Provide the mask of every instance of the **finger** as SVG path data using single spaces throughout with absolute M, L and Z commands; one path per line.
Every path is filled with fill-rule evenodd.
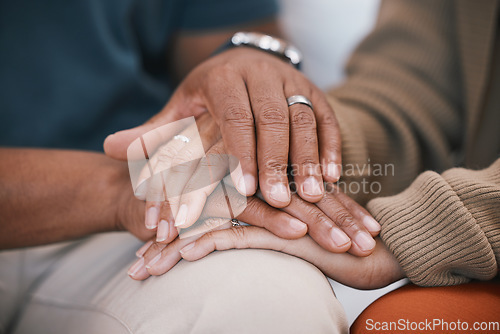
M 143 184 L 153 176 L 164 171 L 168 172 L 169 168 L 174 167 L 180 163 L 175 163 L 174 158 L 183 152 L 192 151 L 191 156 L 184 154 L 185 158 L 181 163 L 186 160 L 201 158 L 204 154 L 204 147 L 210 147 L 217 141 L 220 134 L 216 125 L 209 114 L 204 114 L 197 119 L 191 118 L 174 123 L 177 124 L 181 123 L 187 128 L 168 139 L 165 133 L 171 130 L 172 126 L 165 126 L 158 128 L 143 135 L 140 139 L 140 143 L 133 143 L 133 151 L 140 151 L 144 163 L 129 160 L 129 167 L 131 176 L 135 190 L 136 196 L 142 198 L 147 190 L 147 185 Z M 157 142 L 160 140 L 167 140 L 157 148 L 153 143 Z M 142 166 L 137 176 L 136 170 Z
M 375 242 L 371 235 L 364 226 L 362 220 L 352 214 L 342 203 L 338 198 L 335 193 L 328 192 L 321 201 L 317 203 L 317 206 L 340 228 L 347 234 L 352 241 L 352 245 L 349 252 L 358 256 L 366 256 L 370 254 L 375 247 Z
M 150 239 L 150 240 L 144 243 L 136 252 L 136 257 L 138 257 L 139 258 L 144 256 L 144 254 L 149 248 L 153 243 L 154 241 L 154 239 Z
M 323 92 L 316 87 L 314 87 L 311 93 L 311 100 L 313 104 L 317 122 L 317 129 L 319 144 L 319 153 L 324 179 L 329 182 L 337 182 L 341 175 L 342 158 L 341 151 L 342 148 L 341 137 L 338 123 L 332 108 L 326 99 Z
M 306 223 L 308 227 L 308 234 L 323 248 L 331 252 L 340 253 L 348 251 L 351 247 L 351 239 L 335 224 L 336 223 L 316 205 L 303 200 L 296 195 L 292 195 L 291 204 L 282 210 Z
M 280 208 L 287 206 L 290 201 L 290 192 L 287 174 L 289 143 L 289 112 L 281 81 L 269 79 L 274 77 L 271 69 L 266 73 L 260 73 L 250 76 L 247 80 L 252 108 L 254 115 L 257 134 L 257 151 L 259 175 L 259 187 L 266 201 L 272 206 Z
M 290 159 L 292 166 L 293 176 L 297 186 L 296 188 L 300 197 L 309 202 L 317 202 L 323 197 L 324 193 L 323 181 L 321 167 L 319 163 L 318 143 L 316 121 L 313 110 L 308 105 L 297 103 L 289 106 L 290 118 Z M 297 95 L 301 92 L 310 95 L 310 90 L 307 82 L 303 84 L 290 84 L 285 87 L 285 92 L 287 97 Z
M 195 107 L 192 101 L 193 99 L 183 94 L 178 90 L 172 97 L 167 105 L 163 109 L 144 124 L 127 130 L 120 131 L 108 136 L 105 140 L 103 145 L 106 155 L 115 159 L 126 161 L 128 158 L 127 149 L 132 142 L 143 135 L 161 126 L 168 124 L 172 124 L 174 126 L 168 127 L 169 131 L 161 133 L 161 137 L 153 138 L 150 143 L 151 149 L 155 150 L 157 147 L 166 142 L 174 135 L 180 132 L 184 127 L 183 122 L 175 122 L 189 116 L 199 116 L 204 110 L 203 108 Z M 137 158 L 141 159 L 144 157 L 140 156 Z
M 165 184 L 163 180 L 163 176 L 160 172 L 160 174 L 156 174 L 145 182 L 143 183 L 144 187 L 147 187 L 146 203 L 145 208 L 145 225 L 147 229 L 152 230 L 156 229 L 161 218 L 162 219 L 166 219 L 172 215 L 169 205 L 164 205 L 168 202 L 165 188 Z
M 172 230 L 176 231 L 175 228 L 173 230 L 174 225 L 174 221 L 173 220 L 169 221 L 163 219 L 159 221 L 157 231 L 156 238 L 156 242 L 161 243 L 165 243 L 165 244 L 170 242 L 178 235 Z
M 202 137 L 198 136 L 197 124 L 192 124 L 189 128 L 182 132 L 181 135 L 191 141 L 186 142 L 181 139 L 174 139 L 165 145 L 161 146 L 150 161 L 150 165 L 155 174 L 161 172 L 161 184 L 164 195 L 163 198 L 170 206 L 164 206 L 166 211 L 164 215 L 169 218 L 171 214 L 177 215 L 179 198 L 185 185 L 189 180 L 197 165 L 199 160 L 204 156 L 204 148 L 202 143 L 199 139 L 205 136 L 205 142 L 208 146 L 217 139 L 211 134 L 202 133 Z M 149 192 L 154 189 L 159 187 L 159 184 L 151 185 L 150 181 L 148 185 L 150 187 Z M 170 222 L 174 220 L 166 220 Z
M 139 175 L 135 192 L 136 196 L 152 201 L 164 200 L 165 198 L 160 196 L 164 195 L 165 177 L 164 172 L 168 170 L 172 165 L 172 162 L 177 153 L 187 144 L 181 140 L 171 140 L 161 146 L 160 146 L 153 156 L 146 156 L 146 164 L 142 169 Z M 186 136 L 192 135 L 192 128 L 190 132 L 186 131 L 180 134 Z
M 137 280 L 143 280 L 149 277 L 150 275 L 147 271 L 145 267 L 145 261 L 144 257 L 140 257 L 129 269 L 127 273 L 132 279 Z
M 198 239 L 201 236 L 199 235 L 193 237 L 182 239 L 177 238 L 174 241 L 167 245 L 159 245 L 152 249 L 151 253 L 147 252 L 144 257 L 146 263 L 145 267 L 150 275 L 161 275 L 165 273 L 171 269 L 181 258 L 180 251 L 183 247 Z M 216 230 L 221 229 L 227 229 L 231 224 L 226 224 L 218 227 Z
M 161 216 L 164 220 L 171 221 L 172 211 L 172 204 L 167 193 L 167 185 L 172 192 L 173 185 L 167 183 L 169 170 L 175 156 L 182 148 L 186 144 L 179 140 L 173 140 L 159 148 L 155 154 L 147 163 L 141 174 L 138 187 L 136 189 L 136 196 L 145 197 L 146 201 L 146 213 L 145 224 L 147 229 L 156 229 Z M 148 175 L 153 175 L 145 180 Z M 170 195 L 170 199 L 175 196 Z M 187 131 L 183 133 L 189 134 Z
M 354 217 L 362 221 L 363 224 L 366 229 L 373 237 L 377 236 L 380 232 L 381 226 L 372 216 L 367 210 L 351 198 L 337 189 L 336 194 L 337 199 L 351 212 Z M 329 184 L 328 189 L 332 190 L 333 186 Z
M 180 252 L 183 258 L 189 261 L 194 261 L 203 257 L 216 250 L 240 249 L 251 248 L 270 249 L 280 251 L 286 247 L 287 240 L 278 237 L 266 230 L 261 228 L 251 226 L 245 227 L 241 227 L 233 228 L 207 233 L 199 239 L 183 247 Z
M 162 203 L 163 202 L 153 201 L 149 201 L 146 204 L 145 223 L 146 229 L 153 230 L 157 228 L 160 215 L 160 210 Z
M 262 227 L 268 230 L 274 234 L 285 239 L 294 239 L 302 237 L 307 233 L 308 229 L 307 225 L 303 222 L 287 213 L 272 207 L 263 201 L 255 197 L 251 197 L 247 199 L 247 206 L 237 218 L 242 221 L 251 225 Z
M 182 230 L 179 236 L 180 239 L 192 238 L 195 237 L 197 238 L 206 233 L 215 230 L 222 228 L 227 228 L 232 226 L 230 218 L 213 218 L 211 217 L 198 222 L 190 228 L 185 230 Z
M 201 214 L 205 205 L 208 196 L 215 190 L 219 183 L 229 171 L 229 160 L 225 150 L 223 141 L 219 141 L 213 146 L 208 151 L 205 158 L 202 159 L 185 185 L 179 201 L 179 212 L 176 218 L 176 222 L 175 226 L 181 228 L 187 228 L 197 221 Z
M 145 267 L 147 269 L 151 267 L 151 265 L 155 263 L 161 256 L 160 254 L 165 247 L 167 247 L 167 244 L 160 243 L 156 242 L 153 242 L 143 255 Z
M 220 128 L 226 149 L 229 154 L 236 157 L 236 161 L 230 166 L 232 172 L 231 176 L 237 189 L 242 195 L 249 196 L 253 195 L 257 188 L 256 142 L 253 116 L 250 105 L 245 82 L 242 80 L 241 75 L 226 67 L 208 78 L 213 81 L 209 86 L 209 91 L 207 95 L 208 100 L 209 110 L 213 113 Z M 237 169 L 239 163 L 242 169 Z
M 226 187 L 226 194 L 218 189 L 208 198 L 201 217 L 222 217 L 230 219 L 235 218 L 246 223 L 256 226 L 262 227 L 281 237 L 288 239 L 298 238 L 307 233 L 307 225 L 286 213 L 271 206 L 255 196 L 246 198 L 242 196 L 231 187 Z M 229 198 L 231 203 L 233 216 L 229 212 L 226 198 Z

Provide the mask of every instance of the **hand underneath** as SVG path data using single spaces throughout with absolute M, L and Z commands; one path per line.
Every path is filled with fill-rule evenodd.
M 171 269 L 181 258 L 190 261 L 196 261 L 216 250 L 221 251 L 231 249 L 253 248 L 274 250 L 286 253 L 304 259 L 317 267 L 327 276 L 346 285 L 356 288 L 365 289 L 373 289 L 383 287 L 406 276 L 396 259 L 379 238 L 376 239 L 376 246 L 372 254 L 366 257 L 358 257 L 347 253 L 341 254 L 329 252 L 317 244 L 311 237 L 307 236 L 293 240 L 284 239 L 277 236 L 263 228 L 251 226 L 242 226 L 234 228 L 223 229 L 207 233 L 196 241 L 177 239 L 167 246 L 156 244 L 151 245 L 147 250 L 143 249 L 139 255 L 144 255 L 138 263 L 150 263 L 146 266 L 135 266 L 136 271 L 130 273 L 133 279 L 142 280 L 152 275 L 160 275 Z

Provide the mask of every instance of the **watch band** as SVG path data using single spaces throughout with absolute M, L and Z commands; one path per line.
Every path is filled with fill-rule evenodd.
M 253 32 L 237 32 L 232 36 L 230 40 L 217 49 L 214 53 L 215 54 L 221 53 L 223 51 L 233 47 L 244 46 L 255 48 L 282 58 L 287 61 L 298 69 L 299 69 L 303 58 L 301 52 L 295 47 L 289 43 L 281 39 L 264 34 Z

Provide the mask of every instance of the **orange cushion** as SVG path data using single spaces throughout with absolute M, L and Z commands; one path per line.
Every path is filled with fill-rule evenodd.
M 407 285 L 384 296 L 374 302 L 359 316 L 351 327 L 351 334 L 372 333 L 382 334 L 409 333 L 500 333 L 500 280 L 496 280 L 488 282 L 474 282 L 457 286 L 443 287 L 432 287 L 426 288 L 413 285 Z

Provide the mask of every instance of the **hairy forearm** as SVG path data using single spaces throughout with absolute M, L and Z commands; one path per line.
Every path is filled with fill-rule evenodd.
M 118 195 L 128 177 L 126 164 L 114 161 L 101 154 L 73 151 L 26 149 L 0 149 L 0 249 L 30 246 L 77 238 L 93 233 L 115 230 L 117 222 Z

